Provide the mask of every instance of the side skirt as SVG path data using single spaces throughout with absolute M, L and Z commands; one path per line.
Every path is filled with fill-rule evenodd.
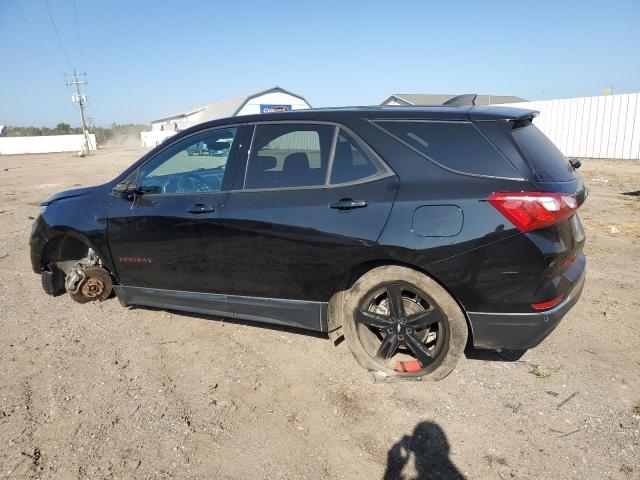
M 228 296 L 220 294 L 193 292 L 114 285 L 114 290 L 122 306 L 133 305 L 148 306 L 218 316 L 223 316 L 246 320 L 289 326 L 323 332 L 327 332 L 327 302 L 322 302 L 269 298 L 237 296 Z

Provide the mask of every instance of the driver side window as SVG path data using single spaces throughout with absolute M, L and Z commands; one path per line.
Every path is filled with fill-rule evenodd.
M 234 127 L 212 130 L 194 135 L 182 140 L 167 148 L 140 169 L 138 184 L 138 189 L 145 193 L 151 194 L 199 193 L 220 191 L 228 159 L 236 141 L 238 129 Z

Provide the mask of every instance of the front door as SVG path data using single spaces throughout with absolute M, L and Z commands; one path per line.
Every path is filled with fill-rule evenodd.
M 223 227 L 222 245 L 227 261 L 227 290 L 231 309 L 239 317 L 270 321 L 319 330 L 324 329 L 322 313 L 331 294 L 353 267 L 375 257 L 376 243 L 390 212 L 397 188 L 397 178 L 371 150 L 343 129 L 325 124 L 273 123 L 256 125 L 243 183 L 236 186 L 224 203 L 221 222 Z
M 233 173 L 234 160 L 239 148 L 241 129 L 233 127 L 209 130 L 186 137 L 170 144 L 139 169 L 136 182 L 136 193 L 129 198 L 115 196 L 108 222 L 108 241 L 120 283 L 138 296 L 179 299 L 189 296 L 178 292 L 198 292 L 217 295 L 221 305 L 226 306 L 224 278 L 221 273 L 220 236 L 220 210 L 225 195 L 223 187 Z

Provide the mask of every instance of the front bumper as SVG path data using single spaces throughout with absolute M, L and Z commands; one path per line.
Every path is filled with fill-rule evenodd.
M 488 349 L 511 349 L 516 350 L 533 348 L 548 336 L 556 327 L 567 312 L 573 307 L 580 297 L 585 281 L 585 272 L 583 268 L 573 288 L 565 300 L 554 308 L 542 312 L 528 313 L 495 313 L 467 312 L 471 327 L 474 347 Z

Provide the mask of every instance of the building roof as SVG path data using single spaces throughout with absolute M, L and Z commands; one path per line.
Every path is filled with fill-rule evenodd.
M 266 94 L 274 92 L 282 92 L 299 98 L 308 104 L 305 98 L 277 86 L 255 93 L 247 94 L 216 101 L 203 105 L 182 110 L 173 114 L 153 120 L 151 123 L 165 122 L 173 120 L 179 120 L 200 112 L 198 123 L 210 120 L 221 118 L 231 117 L 235 115 L 253 98 Z
M 410 94 L 394 93 L 380 104 L 385 105 L 394 100 L 398 103 L 403 105 L 424 106 L 442 105 L 445 102 L 459 95 L 454 94 Z M 476 98 L 476 105 L 485 105 L 511 103 L 525 102 L 528 100 L 515 96 L 479 95 Z

